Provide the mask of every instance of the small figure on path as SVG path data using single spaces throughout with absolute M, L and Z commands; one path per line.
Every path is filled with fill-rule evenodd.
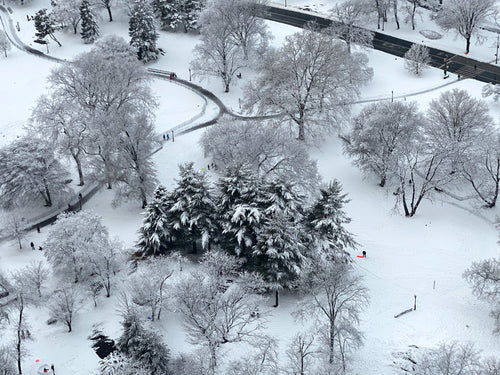
M 242 77 L 242 75 L 240 71 L 237 75 L 237 78 L 241 79 Z
M 166 140 L 166 137 L 164 133 L 163 136 L 163 140 Z
M 38 224 L 36 228 L 38 233 L 40 233 L 40 228 Z
M 33 251 L 34 249 L 35 251 L 35 246 L 33 242 L 31 242 L 30 245 Z
M 55 368 L 53 364 L 51 366 L 52 374 L 55 375 Z
M 363 250 L 362 252 L 363 258 L 366 258 L 366 251 Z
M 40 251 L 42 251 L 43 249 L 40 245 L 38 249 Z
M 475 63 L 474 65 L 474 71 L 478 70 L 477 69 L 477 65 Z
M 166 140 L 169 141 L 169 135 L 167 132 L 166 136 Z

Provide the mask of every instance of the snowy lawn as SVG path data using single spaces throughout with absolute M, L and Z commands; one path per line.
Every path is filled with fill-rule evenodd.
M 471 202 L 451 203 L 439 196 L 422 204 L 416 216 L 410 219 L 402 217 L 399 205 L 395 210 L 393 193 L 379 188 L 375 182 L 365 178 L 342 153 L 342 146 L 334 135 L 311 150 L 325 181 L 338 178 L 351 199 L 345 210 L 353 220 L 349 227 L 369 257 L 362 259 L 355 258 L 355 267 L 364 276 L 371 295 L 371 305 L 363 314 L 361 327 L 366 337 L 366 345 L 354 355 L 353 368 L 355 374 L 397 374 L 390 366 L 392 352 L 406 349 L 407 345 L 433 346 L 442 341 L 457 340 L 470 340 L 487 354 L 498 354 L 500 350 L 498 339 L 492 336 L 493 320 L 488 316 L 489 308 L 471 295 L 470 289 L 460 275 L 472 261 L 499 255 L 498 234 L 492 223 L 498 209 L 487 211 L 475 208 Z M 110 299 L 100 298 L 97 309 L 89 301 L 75 321 L 74 332 L 68 334 L 62 325 L 46 325 L 47 313 L 44 308 L 30 308 L 28 320 L 32 337 L 24 360 L 25 374 L 35 374 L 41 363 L 54 364 L 59 374 L 88 374 L 95 370 L 98 360 L 87 338 L 97 323 L 114 339 L 120 334 L 120 318 L 116 308 L 116 292 Z M 57 65 L 13 49 L 7 59 L 0 57 L 2 118 L 0 126 L 0 144 L 4 145 L 23 132 L 22 127 L 28 118 L 35 99 L 45 91 L 45 79 L 51 68 Z M 374 51 L 369 51 L 370 64 L 374 69 L 374 79 L 363 91 L 362 98 L 390 98 L 392 90 L 395 96 L 403 96 L 447 83 L 439 70 L 429 69 L 419 79 L 404 71 L 402 60 Z M 199 96 L 168 81 L 156 80 L 151 83 L 160 103 L 157 119 L 157 131 L 161 133 L 199 114 L 205 102 Z M 118 237 L 128 249 L 134 245 L 142 218 L 140 208 L 133 204 L 112 208 L 110 204 L 112 192 L 104 190 L 83 207 L 102 216 L 112 235 Z M 196 131 L 176 138 L 154 155 L 160 181 L 170 189 L 174 186 L 178 163 L 194 160 L 196 169 L 204 169 L 209 161 L 204 158 L 198 144 L 202 131 Z M 167 53 L 153 67 L 176 71 L 180 78 L 189 78 L 188 66 L 197 38 L 190 35 L 161 33 L 160 45 Z M 280 339 L 280 351 L 283 356 L 289 338 L 302 327 L 290 316 L 297 304 L 297 296 L 283 292 L 280 307 L 274 310 L 268 324 L 268 333 Z M 28 233 L 22 252 L 12 241 L 0 243 L 0 267 L 4 272 L 17 269 L 33 260 L 43 259 L 42 252 L 29 250 L 29 242 L 33 241 L 37 248 L 44 240 L 49 229 L 44 228 L 41 233 Z M 160 322 L 155 322 L 173 353 L 190 351 L 194 348 L 186 342 L 179 318 L 175 313 L 164 314 Z M 452 75 L 448 80 L 452 85 L 406 99 L 420 102 L 423 111 L 429 101 L 450 88 L 462 88 L 479 98 L 482 85 L 472 80 L 456 81 Z M 202 85 L 212 90 L 233 109 L 237 110 L 242 87 L 254 73 L 247 71 L 228 94 L 224 94 L 221 83 L 215 79 L 201 81 Z M 52 54 L 67 59 L 89 48 L 78 37 L 69 33 L 61 37 L 63 47 L 50 46 Z M 118 18 L 113 24 L 101 21 L 102 32 L 126 35 L 126 25 Z M 15 8 L 13 15 L 21 22 L 21 36 L 28 44 L 34 33 L 26 31 L 32 23 L 22 24 L 25 9 Z M 285 36 L 296 29 L 269 22 L 275 37 L 274 44 L 279 45 Z M 396 320 L 394 315 L 412 306 L 417 294 L 417 310 Z M 500 118 L 500 107 L 488 98 L 492 117 Z M 0 340 L 7 343 L 13 333 L 9 328 Z M 209 116 L 216 109 L 209 103 L 205 116 Z

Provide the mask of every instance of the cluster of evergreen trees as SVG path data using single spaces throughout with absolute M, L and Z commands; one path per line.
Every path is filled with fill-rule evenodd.
M 302 267 L 310 257 L 332 260 L 336 262 L 347 261 L 349 257 L 348 249 L 357 247 L 353 236 L 343 226 L 350 221 L 342 207 L 348 202 L 339 182 L 335 181 L 320 190 L 318 197 L 310 206 L 293 185 L 278 179 L 270 181 L 257 178 L 251 170 L 244 166 L 227 169 L 224 175 L 211 187 L 204 171 L 196 171 L 192 162 L 181 166 L 177 185 L 171 193 L 164 186 L 157 186 L 153 199 L 147 206 L 137 245 L 142 256 L 155 256 L 190 246 L 195 253 L 200 240 L 203 250 L 216 246 L 231 254 L 243 259 L 243 268 L 249 271 L 255 271 L 262 275 L 272 290 L 291 285 L 300 273 Z
M 201 12 L 205 4 L 205 0 L 153 0 L 152 5 L 155 13 L 161 24 L 161 28 L 164 30 L 173 30 L 181 27 L 186 32 L 198 29 L 198 20 Z

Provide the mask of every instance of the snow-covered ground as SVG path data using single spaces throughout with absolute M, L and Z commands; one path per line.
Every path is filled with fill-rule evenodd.
M 353 221 L 349 227 L 369 257 L 355 260 L 355 264 L 370 290 L 371 306 L 363 313 L 361 327 L 366 337 L 366 345 L 354 355 L 353 368 L 355 374 L 387 374 L 397 373 L 390 366 L 392 352 L 405 349 L 408 345 L 431 346 L 443 341 L 466 340 L 474 342 L 486 354 L 498 354 L 500 350 L 498 339 L 492 336 L 493 322 L 488 315 L 489 307 L 471 295 L 470 289 L 460 275 L 475 260 L 498 256 L 498 233 L 492 224 L 498 208 L 488 211 L 477 209 L 469 202 L 454 204 L 438 199 L 424 202 L 415 217 L 408 219 L 402 216 L 398 207 L 394 211 L 394 197 L 361 174 L 343 154 L 339 141 L 333 136 L 311 151 L 325 180 L 339 179 L 352 201 L 345 208 Z M 95 370 L 98 360 L 87 339 L 94 325 L 100 325 L 106 333 L 115 338 L 119 335 L 120 327 L 115 295 L 109 299 L 101 298 L 96 309 L 88 302 L 75 321 L 74 330 L 70 335 L 62 325 L 45 325 L 48 316 L 44 307 L 28 309 L 31 336 L 23 362 L 26 374 L 35 374 L 41 363 L 54 364 L 58 374 L 88 374 Z M 13 49 L 7 58 L 0 57 L 0 100 L 1 106 L 0 147 L 21 134 L 36 98 L 45 92 L 46 77 L 56 64 Z M 454 77 L 444 81 L 440 70 L 429 69 L 419 79 L 404 71 L 402 60 L 374 51 L 367 51 L 375 74 L 373 80 L 363 91 L 362 97 L 366 98 L 408 95 L 407 100 L 416 100 L 424 110 L 428 102 L 450 88 L 462 88 L 479 98 L 482 84 L 471 80 L 456 81 Z M 169 81 L 153 80 L 152 86 L 161 103 L 156 117 L 159 134 L 201 113 L 205 101 L 196 94 Z M 132 204 L 111 208 L 111 192 L 103 191 L 86 204 L 84 209 L 94 211 L 102 216 L 112 235 L 116 236 L 129 248 L 134 245 L 142 217 L 140 208 Z M 190 159 L 199 170 L 207 164 L 198 145 L 201 130 L 177 137 L 154 156 L 160 181 L 169 188 L 173 186 L 178 164 Z M 167 53 L 153 67 L 174 71 L 182 78 L 189 78 L 188 66 L 197 37 L 189 35 L 161 33 L 160 45 Z M 268 332 L 279 339 L 282 354 L 289 338 L 302 327 L 290 315 L 296 305 L 296 296 L 285 293 L 268 324 Z M 172 313 L 163 315 L 161 322 L 154 322 L 174 354 L 193 349 L 186 341 L 178 316 Z M 2 242 L 0 246 L 0 270 L 11 271 L 44 257 L 40 251 L 19 250 L 14 242 Z M 217 80 L 201 81 L 202 85 L 210 89 L 236 111 L 242 87 L 249 80 L 245 74 L 226 95 Z M 89 48 L 76 36 L 68 33 L 59 36 L 64 47 L 49 46 L 51 55 L 67 59 Z M 26 21 L 26 13 L 33 14 L 40 5 L 34 1 L 30 8 L 13 7 L 12 18 L 21 25 L 20 37 L 28 44 L 33 41 L 33 24 Z M 126 36 L 125 16 L 118 14 L 113 24 L 101 20 L 101 32 Z M 275 38 L 273 43 L 278 46 L 285 36 L 295 31 L 292 27 L 269 23 Z M 471 55 L 486 59 L 492 49 L 487 44 L 473 47 Z M 43 228 L 41 233 L 30 232 L 25 242 L 43 243 L 49 229 Z M 412 306 L 417 294 L 417 311 L 397 319 L 393 315 Z M 442 47 L 461 48 L 462 41 L 447 37 Z M 487 99 L 493 117 L 500 120 L 500 105 Z M 450 82 L 449 86 L 416 96 L 410 94 Z M 9 342 L 12 332 L 8 329 L 0 335 L 0 343 Z M 302 0 L 289 0 L 288 5 L 312 5 Z M 431 24 L 421 21 L 419 29 L 431 29 Z M 332 6 L 330 2 L 316 9 L 323 12 Z M 209 116 L 214 106 L 208 105 L 205 116 Z M 390 21 L 385 30 L 393 27 Z

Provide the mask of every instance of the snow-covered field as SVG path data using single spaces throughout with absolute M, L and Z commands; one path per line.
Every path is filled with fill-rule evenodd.
M 393 374 L 391 354 L 412 344 L 429 347 L 448 340 L 471 341 L 486 354 L 500 354 L 499 338 L 492 336 L 493 320 L 488 316 L 489 307 L 472 296 L 469 287 L 460 275 L 472 261 L 499 256 L 498 233 L 493 224 L 498 208 L 487 211 L 475 208 L 469 201 L 455 204 L 439 200 L 425 201 L 415 217 L 408 219 L 401 215 L 398 207 L 394 211 L 394 197 L 361 174 L 342 153 L 342 148 L 337 138 L 332 136 L 311 151 L 326 182 L 334 178 L 340 180 L 351 201 L 345 209 L 353 221 L 349 226 L 368 255 L 366 259 L 355 259 L 355 264 L 370 290 L 371 304 L 362 316 L 361 330 L 366 334 L 365 346 L 354 355 L 353 374 Z M 35 374 L 41 363 L 54 364 L 59 375 L 86 375 L 95 370 L 98 360 L 87 339 L 94 325 L 99 325 L 110 336 L 116 338 L 120 331 L 120 317 L 115 308 L 115 297 L 100 299 L 97 309 L 89 302 L 75 320 L 74 331 L 68 334 L 62 325 L 45 325 L 48 315 L 43 306 L 29 309 L 28 314 L 31 335 L 23 361 L 26 374 Z M 36 98 L 45 92 L 46 77 L 56 64 L 12 49 L 8 58 L 0 57 L 0 100 L 1 106 L 0 147 L 21 134 Z M 395 96 L 408 96 L 405 100 L 416 100 L 424 110 L 428 102 L 450 88 L 462 88 L 479 98 L 482 84 L 471 80 L 456 81 L 454 76 L 444 81 L 440 70 L 429 69 L 418 79 L 405 72 L 402 60 L 374 51 L 367 51 L 375 74 L 373 80 L 363 91 L 362 98 L 390 98 L 392 90 Z M 157 130 L 161 133 L 199 114 L 205 102 L 196 94 L 169 81 L 154 80 L 152 86 L 160 102 L 157 118 Z M 128 248 L 133 247 L 142 217 L 139 206 L 129 204 L 112 209 L 110 191 L 103 191 L 86 204 L 84 209 L 94 211 L 102 216 L 112 235 L 117 236 Z M 207 164 L 198 145 L 201 130 L 175 138 L 154 156 L 160 181 L 169 188 L 173 186 L 178 164 L 190 160 L 200 169 Z M 192 48 L 198 39 L 190 35 L 161 33 L 160 46 L 167 52 L 154 67 L 177 72 L 179 77 L 187 79 Z M 268 324 L 269 333 L 278 338 L 283 353 L 288 339 L 301 327 L 290 315 L 296 305 L 296 296 L 285 293 Z M 19 252 L 15 242 L 0 242 L 0 269 L 7 272 L 19 268 L 33 260 L 43 259 L 42 252 L 29 250 L 29 245 Z M 162 332 L 171 351 L 175 353 L 193 350 L 186 341 L 178 316 L 168 312 L 155 325 Z M 50 46 L 51 55 L 67 59 L 89 48 L 76 36 L 69 33 L 60 36 L 63 47 Z M 225 95 L 219 81 L 211 80 L 200 82 L 236 110 L 242 86 L 249 79 L 245 76 Z M 34 15 L 35 5 L 30 9 L 13 6 L 12 18 L 21 25 L 20 37 L 29 45 L 34 38 L 33 24 L 26 21 L 26 13 Z M 111 24 L 101 19 L 101 32 L 126 36 L 125 15 L 117 15 L 117 21 Z M 278 46 L 287 34 L 294 32 L 294 28 L 269 22 L 275 38 L 273 43 Z M 492 50 L 487 44 L 472 47 L 471 56 L 486 60 L 493 55 Z M 460 50 L 462 42 L 448 35 L 435 46 Z M 41 233 L 28 233 L 27 243 L 33 241 L 37 247 L 44 241 L 48 229 L 43 228 Z M 417 311 L 397 319 L 393 315 L 412 306 L 417 295 Z M 488 98 L 491 116 L 500 121 L 500 106 Z M 410 94 L 450 82 L 448 86 L 415 97 Z M 12 333 L 8 327 L 0 336 L 0 343 L 8 343 Z M 304 0 L 289 0 L 288 5 L 312 5 Z M 410 36 L 407 25 L 394 35 Z M 332 8 L 330 2 L 316 9 L 322 11 Z M 420 22 L 419 29 L 430 29 L 429 23 Z M 393 27 L 390 21 L 386 30 Z

